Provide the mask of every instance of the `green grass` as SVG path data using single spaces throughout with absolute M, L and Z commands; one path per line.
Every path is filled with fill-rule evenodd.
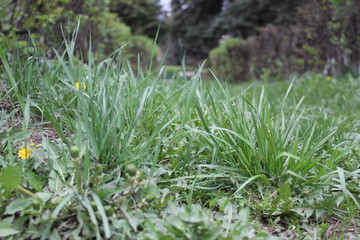
M 360 205 L 360 134 L 359 114 L 360 100 L 360 78 L 349 75 L 334 78 L 328 81 L 321 75 L 311 74 L 288 81 L 261 84 L 227 85 L 216 79 L 206 81 L 201 79 L 201 70 L 190 80 L 167 81 L 162 79 L 164 67 L 147 73 L 133 71 L 127 63 L 116 56 L 94 64 L 90 52 L 89 61 L 85 66 L 73 56 L 74 42 L 65 44 L 66 52 L 57 54 L 57 59 L 49 60 L 40 56 L 8 57 L 0 52 L 2 63 L 0 102 L 2 103 L 0 114 L 0 183 L 2 192 L 0 202 L 0 237 L 11 239 L 41 238 L 46 239 L 84 238 L 143 239 L 236 239 L 301 238 L 312 239 L 330 237 L 356 238 Z M 28 147 L 32 153 L 27 161 L 19 159 L 17 153 L 20 147 Z

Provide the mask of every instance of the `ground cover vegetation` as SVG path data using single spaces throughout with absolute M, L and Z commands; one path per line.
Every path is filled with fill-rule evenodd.
M 359 236 L 360 182 L 360 126 L 359 27 L 359 2 L 354 0 L 288 1 L 259 0 L 253 1 L 224 0 L 214 1 L 172 0 L 172 10 L 164 15 L 158 0 L 55 0 L 2 0 L 0 4 L 0 239 L 283 239 L 355 239 Z M 235 82 L 259 79 L 241 84 Z
M 56 52 L 56 58 L 48 59 L 41 55 L 6 54 L 0 51 L 1 64 L 0 159 L 1 164 L 0 237 L 10 239 L 74 239 L 83 238 L 142 239 L 201 239 L 340 238 L 354 239 L 358 236 L 360 199 L 359 170 L 360 139 L 359 108 L 360 104 L 359 77 L 351 74 L 336 78 L 314 74 L 306 75 L 297 80 L 273 83 L 238 85 L 225 85 L 217 80 L 202 82 L 201 68 L 191 80 L 163 81 L 163 68 L 148 67 L 146 71 L 133 71 L 131 63 L 122 60 L 121 52 L 96 63 L 90 51 L 85 65 L 74 54 L 76 45 L 74 41 L 64 43 L 64 52 Z

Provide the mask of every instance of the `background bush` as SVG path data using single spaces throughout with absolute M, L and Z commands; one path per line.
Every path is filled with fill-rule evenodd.
M 251 60 L 251 52 L 248 46 L 249 44 L 245 41 L 241 39 L 237 38 L 230 38 L 223 41 L 220 46 L 212 50 L 209 54 L 209 58 L 211 63 L 211 67 L 216 73 L 229 79 L 238 79 L 242 78 L 249 79 L 252 72 L 247 69 L 250 65 L 249 63 Z
M 154 40 L 148 37 L 140 35 L 134 35 L 128 42 L 128 43 L 125 48 L 125 52 L 126 56 L 134 67 L 137 65 L 138 61 L 138 56 L 140 56 L 140 60 L 141 68 L 144 69 L 149 66 L 153 58 L 155 61 L 159 53 L 159 48 L 156 46 L 154 46 Z
M 148 53 L 152 51 L 153 45 L 153 40 L 142 35 L 146 32 L 136 31 L 136 35 L 133 34 L 131 27 L 125 24 L 123 19 L 127 19 L 126 14 L 131 14 L 130 12 L 110 13 L 110 4 L 116 4 L 117 1 L 99 0 L 100 1 L 90 0 L 85 1 L 67 0 L 56 0 L 52 1 L 42 0 L 5 0 L 0 2 L 0 45 L 6 52 L 10 52 L 17 48 L 21 52 L 29 47 L 33 46 L 33 42 L 42 50 L 47 52 L 47 57 L 54 58 L 55 56 L 54 48 L 58 50 L 62 45 L 64 37 L 68 40 L 72 40 L 75 36 L 72 31 L 77 28 L 78 23 L 80 20 L 80 27 L 76 37 L 76 47 L 74 50 L 77 55 L 87 61 L 88 55 L 82 53 L 86 53 L 90 50 L 95 53 L 95 60 L 100 60 L 106 57 L 117 49 L 132 41 L 136 41 L 136 43 L 131 43 L 126 51 L 130 57 L 137 56 L 138 53 L 143 56 L 144 64 L 150 62 L 150 58 Z M 29 41 L 29 36 L 31 36 L 34 42 Z M 155 6 L 155 3 L 146 3 Z M 151 17 L 157 19 L 157 16 Z

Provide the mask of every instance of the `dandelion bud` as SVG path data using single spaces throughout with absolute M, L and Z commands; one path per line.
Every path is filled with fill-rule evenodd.
M 125 167 L 125 172 L 129 174 L 131 176 L 135 176 L 137 171 L 137 169 L 135 165 L 134 164 L 130 164 Z
M 80 151 L 78 147 L 76 145 L 72 145 L 70 148 L 70 154 L 72 158 L 78 158 L 79 156 Z

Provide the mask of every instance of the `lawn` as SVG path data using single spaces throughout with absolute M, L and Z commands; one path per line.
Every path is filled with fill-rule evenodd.
M 355 239 L 359 236 L 360 182 L 360 77 L 351 74 L 332 77 L 310 74 L 283 81 L 266 83 L 226 84 L 220 79 L 202 80 L 201 70 L 191 79 L 164 80 L 163 68 L 132 71 L 131 66 L 117 56 L 95 64 L 90 52 L 85 65 L 73 55 L 75 45 L 71 42 L 65 44 L 66 50 L 51 61 L 38 55 L 22 57 L 0 53 L 2 64 L 0 78 L 0 239 L 209 239 L 313 239 L 330 238 Z

